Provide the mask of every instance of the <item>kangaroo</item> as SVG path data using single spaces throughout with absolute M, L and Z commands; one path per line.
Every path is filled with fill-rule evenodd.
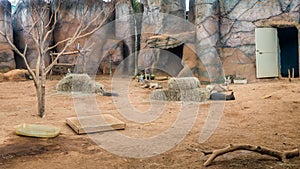
M 143 89 L 144 88 L 157 89 L 161 89 L 162 87 L 163 86 L 159 85 L 159 83 L 154 82 L 150 82 L 146 80 L 142 80 L 144 81 L 140 81 L 139 83 Z
M 1 79 L 8 81 L 19 81 L 32 80 L 32 78 L 29 72 L 27 71 L 29 70 L 21 69 L 15 69 L 8 72 L 4 73 L 0 73 Z
M 230 77 L 226 78 L 224 78 L 224 84 L 217 84 L 207 85 L 206 87 L 206 91 L 207 89 L 210 93 L 210 99 L 213 100 L 235 100 L 234 92 L 230 92 L 232 93 L 229 95 L 224 94 L 223 92 L 225 92 L 230 91 L 229 86 L 229 85 L 231 81 Z
M 96 92 L 97 93 L 99 93 L 103 95 L 104 96 L 119 96 L 118 93 L 108 92 L 106 92 L 103 88 L 99 88 Z
M 228 78 L 224 78 L 225 82 L 224 80 L 224 84 L 214 84 L 208 85 L 206 86 L 206 90 L 207 90 L 211 93 L 216 93 L 230 91 L 229 86 L 231 80 L 229 76 Z
M 227 95 L 223 93 L 213 93 L 210 95 L 210 99 L 213 100 L 235 100 L 234 92 L 233 93 L 232 91 L 230 95 Z

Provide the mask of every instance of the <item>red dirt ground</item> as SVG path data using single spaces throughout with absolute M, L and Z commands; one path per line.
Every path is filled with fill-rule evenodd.
M 296 79 L 291 82 L 284 80 L 266 80 L 251 84 L 243 85 L 231 85 L 230 88 L 235 92 L 236 100 L 226 102 L 224 111 L 218 127 L 211 137 L 204 144 L 198 142 L 201 129 L 206 119 L 211 102 L 200 103 L 201 110 L 192 129 L 180 143 L 170 150 L 162 154 L 146 158 L 128 158 L 113 154 L 98 146 L 86 135 L 76 135 L 65 123 L 66 118 L 76 116 L 72 95 L 60 94 L 55 91 L 55 86 L 59 80 L 47 81 L 46 106 L 46 117 L 42 119 L 38 117 L 35 91 L 32 81 L 16 82 L 0 82 L 0 126 L 0 168 L 7 169 L 31 169 L 35 168 L 50 169 L 63 169 L 86 168 L 90 169 L 109 168 L 206 168 L 202 165 L 208 157 L 203 155 L 202 151 L 222 148 L 230 144 L 236 144 L 243 143 L 263 146 L 282 151 L 291 150 L 300 146 L 300 80 Z M 98 95 L 96 99 L 104 113 L 111 114 L 127 123 L 126 129 L 118 132 L 133 137 L 146 137 L 155 135 L 169 128 L 175 122 L 181 102 L 168 103 L 171 104 L 160 117 L 151 123 L 141 124 L 130 121 L 118 114 L 112 102 L 112 98 Z M 216 169 L 232 168 L 261 169 L 273 169 L 300 168 L 300 157 L 290 159 L 288 163 L 283 163 L 274 158 L 246 151 L 237 151 L 220 156 L 207 168 Z M 62 128 L 62 132 L 58 137 L 51 139 L 43 139 L 15 136 L 13 126 L 24 122 L 29 123 L 51 124 Z M 136 82 L 132 82 L 130 88 L 130 101 L 139 110 L 149 109 L 149 98 L 150 90 L 142 89 L 137 86 Z M 110 79 L 105 76 L 99 76 L 96 81 L 104 84 L 108 90 L 111 83 Z

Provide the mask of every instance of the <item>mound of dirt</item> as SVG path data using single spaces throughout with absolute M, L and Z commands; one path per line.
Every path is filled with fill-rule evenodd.
M 60 81 L 59 82 L 56 87 L 57 91 L 64 92 L 73 92 L 92 93 L 102 93 L 104 90 L 104 85 L 96 82 L 93 80 L 92 80 L 90 76 L 86 74 L 68 74 Z

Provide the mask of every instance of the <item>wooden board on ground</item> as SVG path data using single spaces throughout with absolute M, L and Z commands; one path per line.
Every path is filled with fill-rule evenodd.
M 66 119 L 66 123 L 78 134 L 83 134 L 99 132 L 115 130 L 125 129 L 126 123 L 110 115 L 106 114 L 102 115 L 90 116 L 82 117 L 78 117 L 80 118 L 74 117 L 68 118 Z

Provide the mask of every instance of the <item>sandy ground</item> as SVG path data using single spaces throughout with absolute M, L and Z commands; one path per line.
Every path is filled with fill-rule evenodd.
M 97 145 L 86 135 L 77 135 L 64 123 L 67 117 L 76 117 L 72 95 L 60 94 L 55 91 L 55 86 L 59 80 L 47 81 L 46 108 L 46 118 L 38 118 L 35 91 L 32 81 L 16 82 L 4 82 L 0 83 L 0 164 L 0 168 L 7 169 L 31 169 L 35 168 L 48 169 L 58 169 L 63 168 L 67 169 L 82 168 L 92 169 L 107 168 L 204 168 L 203 164 L 209 156 L 204 156 L 202 151 L 222 148 L 230 144 L 236 144 L 243 143 L 263 146 L 282 151 L 289 150 L 299 147 L 300 143 L 300 79 L 289 82 L 285 80 L 267 80 L 245 85 L 231 85 L 230 88 L 235 92 L 236 100 L 226 102 L 224 110 L 217 128 L 210 138 L 203 143 L 199 143 L 200 133 L 208 117 L 212 102 L 199 103 L 199 113 L 191 131 L 187 133 L 183 140 L 177 144 L 172 145 L 171 149 L 161 154 L 151 154 L 151 147 L 158 146 L 150 143 L 147 149 L 141 150 L 148 153 L 153 157 L 141 158 L 131 158 L 113 154 Z M 169 102 L 158 118 L 151 122 L 145 123 L 137 123 L 120 115 L 111 97 L 96 96 L 97 106 L 104 113 L 113 115 L 127 123 L 126 129 L 118 132 L 131 138 L 141 138 L 154 137 L 173 127 L 182 105 L 182 102 Z M 290 159 L 288 163 L 283 163 L 274 158 L 246 151 L 237 151 L 218 157 L 208 168 L 216 169 L 231 168 L 261 169 L 272 168 L 278 169 L 295 168 L 300 168 L 300 157 Z M 13 126 L 24 122 L 28 123 L 49 124 L 61 127 L 62 131 L 58 137 L 51 139 L 42 139 L 18 136 L 14 134 Z M 129 99 L 132 106 L 141 112 L 149 109 L 150 105 L 149 98 L 150 90 L 138 88 L 136 82 L 132 82 L 129 87 Z M 109 78 L 101 76 L 97 78 L 109 91 L 111 82 Z M 161 140 L 169 146 L 174 138 Z M 138 146 L 135 151 L 141 151 Z M 120 140 L 112 140 L 113 143 Z M 132 150 L 132 154 L 137 153 Z

